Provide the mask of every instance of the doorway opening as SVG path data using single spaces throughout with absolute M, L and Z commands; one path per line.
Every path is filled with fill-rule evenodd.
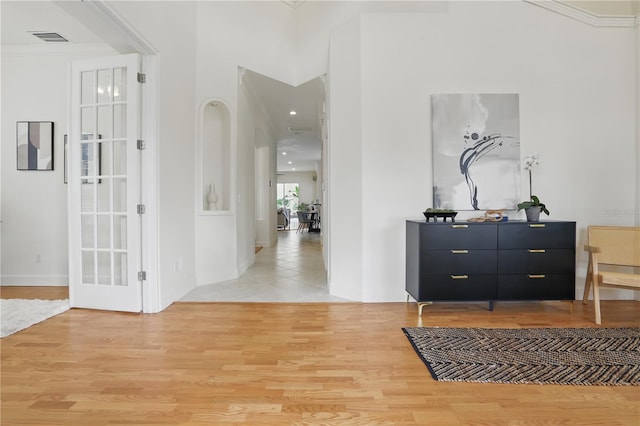
M 239 74 L 238 149 L 250 152 L 245 143 L 253 137 L 253 162 L 254 218 L 253 223 L 255 243 L 251 251 L 257 246 L 262 247 L 253 257 L 251 264 L 238 278 L 199 286 L 181 300 L 186 301 L 314 302 L 345 301 L 330 295 L 327 283 L 326 252 L 326 232 L 318 226 L 319 232 L 298 232 L 297 211 L 301 209 L 317 211 L 318 217 L 322 217 L 325 195 L 323 183 L 326 169 L 323 155 L 327 132 L 324 115 L 325 87 L 323 77 L 318 77 L 295 87 L 240 67 Z M 280 214 L 286 207 L 288 216 Z

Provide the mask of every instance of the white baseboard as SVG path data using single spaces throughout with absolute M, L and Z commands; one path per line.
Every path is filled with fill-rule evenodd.
M 2 275 L 0 278 L 0 286 L 68 286 L 69 282 L 69 279 L 67 275 Z
M 240 276 L 243 274 L 254 264 L 255 260 L 255 254 L 253 254 L 247 261 L 240 265 L 238 269 L 238 276 Z

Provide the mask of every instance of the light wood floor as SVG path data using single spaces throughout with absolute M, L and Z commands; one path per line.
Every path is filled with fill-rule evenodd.
M 69 292 L 68 287 L 64 286 L 0 286 L 0 298 L 8 299 L 12 298 L 33 299 L 53 300 L 60 299 L 65 299 L 69 297 Z
M 393 303 L 371 304 L 345 303 L 176 303 L 158 315 L 130 314 L 74 309 L 1 340 L 1 425 L 10 425 L 226 425 L 239 424 L 262 425 L 298 424 L 355 425 L 640 425 L 640 386 L 577 386 L 450 383 L 434 381 L 400 329 L 409 326 L 546 327 L 594 327 L 592 305 L 585 307 L 576 300 L 572 316 L 568 303 L 496 303 L 494 312 L 489 312 L 485 303 L 439 304 L 425 307 L 422 320 L 418 318 L 415 304 Z M 603 327 L 640 326 L 640 302 L 603 302 Z

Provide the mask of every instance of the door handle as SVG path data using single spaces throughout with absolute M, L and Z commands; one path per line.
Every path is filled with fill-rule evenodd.
M 451 250 L 451 253 L 454 254 L 468 254 L 468 250 Z
M 529 227 L 532 228 L 543 228 L 547 225 L 543 224 L 529 224 Z
M 451 275 L 451 278 L 454 279 L 467 279 L 469 278 L 468 275 Z
M 461 229 L 462 228 L 468 228 L 468 225 L 451 225 L 451 228 Z
M 529 249 L 528 252 L 531 253 L 546 253 L 546 250 L 544 249 Z
M 547 276 L 544 274 L 530 274 L 527 276 L 531 279 L 543 279 Z

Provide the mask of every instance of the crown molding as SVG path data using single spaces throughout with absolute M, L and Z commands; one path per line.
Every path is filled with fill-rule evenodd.
M 128 43 L 136 52 L 146 55 L 154 55 L 158 53 L 157 49 L 142 36 L 129 22 L 104 0 L 93 0 L 93 1 L 84 2 L 90 6 L 108 22 Z
M 634 27 L 640 25 L 640 15 L 632 16 L 606 16 L 594 14 L 575 7 L 558 0 L 523 0 L 526 2 L 546 9 L 560 14 L 582 22 L 595 27 Z

